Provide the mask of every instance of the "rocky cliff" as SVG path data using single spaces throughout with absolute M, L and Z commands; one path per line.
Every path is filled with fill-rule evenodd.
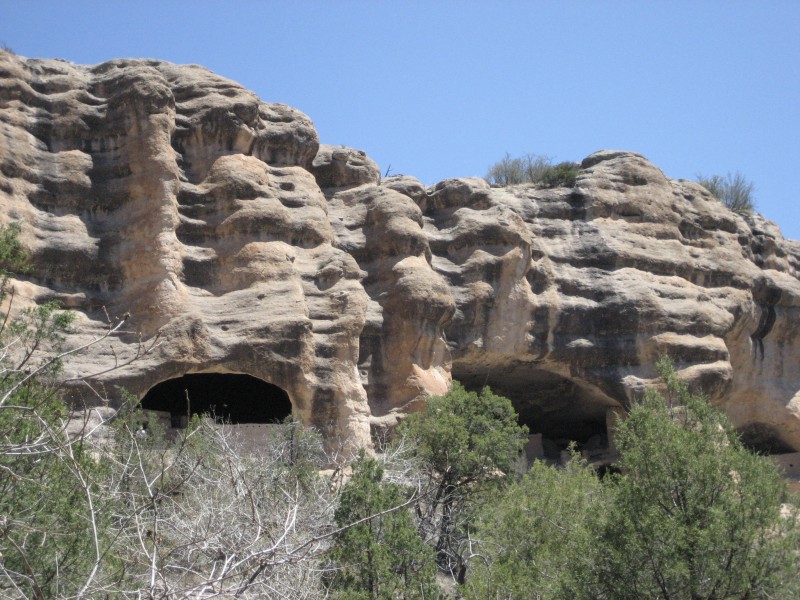
M 14 282 L 16 308 L 54 298 L 79 314 L 73 346 L 102 335 L 116 319 L 128 314 L 121 331 L 68 363 L 76 394 L 91 402 L 118 401 L 122 385 L 141 399 L 156 384 L 191 373 L 237 373 L 250 375 L 286 390 L 295 417 L 358 444 L 369 444 L 370 429 L 389 426 L 431 393 L 445 392 L 452 376 L 473 387 L 488 384 L 513 400 L 524 421 L 547 440 L 603 438 L 608 420 L 625 407 L 654 376 L 654 359 L 663 352 L 673 357 L 685 378 L 709 392 L 754 447 L 777 453 L 800 449 L 800 244 L 783 238 L 775 225 L 756 215 L 743 217 L 728 211 L 695 182 L 670 179 L 639 154 L 603 150 L 584 159 L 574 188 L 542 189 L 529 185 L 494 189 L 481 179 L 450 179 L 428 188 L 412 177 L 381 178 L 378 166 L 361 151 L 321 144 L 310 118 L 290 107 L 262 102 L 252 92 L 197 65 L 180 66 L 153 60 L 117 60 L 90 67 L 54 60 L 29 60 L 0 51 L 0 223 L 21 222 L 23 243 L 32 255 L 31 271 Z M 126 362 L 155 341 L 154 349 L 131 363 Z M 230 395 L 229 402 L 255 402 Z

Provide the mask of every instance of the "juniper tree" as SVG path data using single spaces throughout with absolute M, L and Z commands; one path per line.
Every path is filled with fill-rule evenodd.
M 616 436 L 622 474 L 611 483 L 609 509 L 599 529 L 596 558 L 598 580 L 588 596 L 603 598 L 686 598 L 707 600 L 797 597 L 796 577 L 800 563 L 797 511 L 775 464 L 745 448 L 722 413 L 713 408 L 705 397 L 691 392 L 677 377 L 671 363 L 663 358 L 657 366 L 666 388 L 665 396 L 651 388 L 618 428 Z
M 487 499 L 485 494 L 503 479 L 503 474 L 511 469 L 527 438 L 527 428 L 517 424 L 517 416 L 510 401 L 486 388 L 478 392 L 468 391 L 454 381 L 451 391 L 443 396 L 431 397 L 423 411 L 409 415 L 400 428 L 400 436 L 414 447 L 428 480 L 428 492 L 417 505 L 420 528 L 436 549 L 438 564 L 463 582 L 466 568 L 465 553 L 470 523 L 475 505 Z

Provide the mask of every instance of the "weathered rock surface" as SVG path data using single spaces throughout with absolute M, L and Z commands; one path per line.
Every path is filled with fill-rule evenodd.
M 800 244 L 783 238 L 776 226 L 760 217 L 732 214 L 694 182 L 671 180 L 639 154 L 603 150 L 584 159 L 575 188 L 546 190 L 531 186 L 492 188 L 481 179 L 451 179 L 427 188 L 411 176 L 381 179 L 378 166 L 361 151 L 321 144 L 309 118 L 291 107 L 263 102 L 239 85 L 197 66 L 180 66 L 153 60 L 118 60 L 89 67 L 53 60 L 28 60 L 0 51 L 0 223 L 22 222 L 22 240 L 32 255 L 32 271 L 14 282 L 17 307 L 54 298 L 80 314 L 72 344 L 84 343 L 108 330 L 110 320 L 129 314 L 121 333 L 94 346 L 68 363 L 69 376 L 91 379 L 75 391 L 91 402 L 119 401 L 119 385 L 141 397 L 158 382 L 195 372 L 246 373 L 286 389 L 296 417 L 355 444 L 369 444 L 370 427 L 390 426 L 429 394 L 445 392 L 452 375 L 472 387 L 487 384 L 510 397 L 532 430 L 544 434 L 544 446 L 571 438 L 602 446 L 606 423 L 653 379 L 655 357 L 669 353 L 690 383 L 703 387 L 756 447 L 776 452 L 800 449 Z M 155 349 L 127 365 L 127 361 L 155 341 Z

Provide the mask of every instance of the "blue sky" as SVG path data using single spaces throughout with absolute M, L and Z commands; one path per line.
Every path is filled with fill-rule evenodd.
M 672 178 L 740 171 L 754 183 L 758 211 L 778 223 L 786 236 L 800 240 L 800 199 L 794 184 L 800 162 L 800 2 L 792 1 L 545 1 L 515 2 L 383 1 L 233 2 L 146 0 L 119 2 L 0 0 L 0 41 L 25 57 L 61 57 L 77 63 L 95 63 L 118 57 L 154 57 L 181 63 L 198 63 L 240 82 L 265 100 L 291 104 L 313 118 L 323 142 L 363 148 L 386 171 L 415 175 L 427 184 L 455 176 L 479 176 L 506 154 L 542 153 L 558 160 L 579 160 L 597 149 L 610 148 L 642 152 Z

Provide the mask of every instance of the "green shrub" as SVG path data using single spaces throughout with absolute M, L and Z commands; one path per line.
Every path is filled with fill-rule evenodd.
M 693 393 L 677 379 L 671 362 L 663 358 L 657 365 L 667 394 L 651 389 L 619 425 L 615 440 L 620 453 L 619 472 L 599 479 L 577 457 L 563 470 L 537 462 L 523 480 L 507 487 L 480 508 L 471 537 L 470 569 L 464 589 L 467 598 L 525 598 L 582 600 L 695 599 L 700 600 L 798 598 L 797 573 L 800 550 L 800 516 L 775 465 L 766 458 L 750 453 L 742 444 L 725 417 L 702 396 Z
M 7 226 L 0 226 L 0 277 L 4 278 L 14 273 L 19 273 L 24 272 L 27 260 L 27 256 L 21 246 L 18 238 L 20 231 L 20 225 L 17 223 L 13 223 Z
M 383 469 L 377 461 L 363 456 L 354 466 L 352 478 L 345 484 L 335 516 L 336 525 L 344 528 L 336 534 L 330 555 L 336 567 L 328 584 L 332 598 L 346 600 L 434 599 L 439 597 L 435 582 L 435 564 L 432 550 L 421 540 L 408 509 L 400 508 L 407 500 L 407 492 L 398 486 L 383 481 Z
M 592 529 L 593 515 L 603 510 L 605 497 L 602 484 L 593 469 L 577 456 L 561 469 L 536 460 L 525 476 L 482 507 L 472 536 L 475 541 L 468 577 L 463 589 L 465 597 L 471 600 L 490 598 L 574 598 L 577 592 L 585 587 L 593 569 L 591 564 L 595 533 Z
M 755 205 L 753 198 L 754 184 L 749 182 L 741 173 L 737 172 L 733 174 L 728 173 L 726 177 L 715 175 L 708 177 L 697 175 L 697 181 L 728 208 L 739 214 L 748 214 L 754 211 Z
M 578 163 L 566 161 L 554 165 L 549 157 L 541 155 L 529 154 L 514 159 L 507 153 L 502 160 L 494 164 L 487 173 L 486 178 L 491 184 L 505 186 L 529 183 L 536 184 L 546 188 L 563 187 L 573 187 L 580 167 Z
M 103 476 L 103 467 L 91 459 L 81 437 L 68 438 L 65 430 L 69 407 L 58 394 L 58 381 L 61 374 L 61 345 L 73 321 L 73 313 L 59 311 L 54 302 L 24 309 L 11 317 L 0 310 L 0 557 L 0 597 L 64 597 L 77 593 L 97 561 L 97 546 L 103 537 L 104 521 L 87 506 L 86 498 L 97 492 L 97 477 Z M 0 302 L 13 303 L 13 294 L 7 285 L 8 276 L 25 270 L 26 256 L 18 241 L 19 225 L 0 226 Z
M 666 388 L 666 397 L 650 389 L 642 402 L 635 405 L 617 430 L 616 440 L 621 456 L 622 476 L 612 482 L 610 510 L 598 528 L 597 586 L 588 596 L 594 598 L 695 598 L 699 599 L 770 598 L 795 598 L 798 560 L 798 526 L 796 509 L 782 517 L 782 507 L 790 498 L 776 466 L 767 459 L 747 451 L 722 413 L 713 408 L 705 397 L 690 392 L 684 383 L 678 381 L 671 362 L 662 358 L 657 366 Z
M 400 427 L 400 440 L 415 449 L 417 457 L 421 462 L 430 498 L 416 507 L 421 531 L 434 542 L 440 568 L 451 573 L 458 581 L 462 581 L 466 570 L 464 555 L 470 522 L 476 506 L 484 502 L 491 502 L 493 491 L 504 478 L 502 474 L 511 470 L 527 438 L 527 428 L 517 424 L 517 416 L 510 401 L 506 398 L 495 394 L 487 387 L 479 392 L 468 391 L 454 381 L 451 391 L 445 396 L 430 397 L 424 411 L 409 415 Z
M 547 188 L 562 187 L 574 187 L 579 169 L 579 165 L 573 162 L 565 161 L 549 167 L 542 173 L 540 182 L 542 186 Z

